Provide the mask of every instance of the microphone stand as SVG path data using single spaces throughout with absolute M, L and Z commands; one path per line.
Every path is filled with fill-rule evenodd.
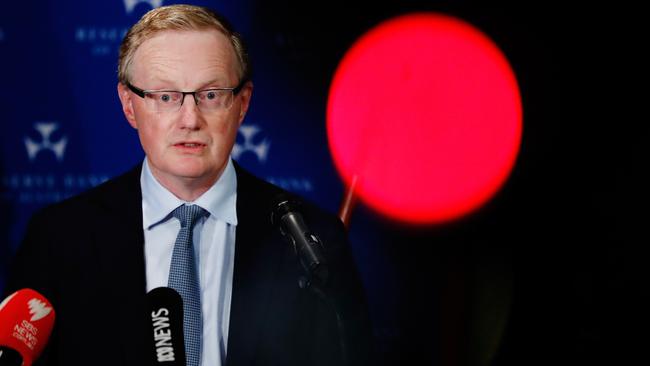
M 293 246 L 296 254 L 304 272 L 298 279 L 298 285 L 301 289 L 309 290 L 332 309 L 336 317 L 337 328 L 339 335 L 339 343 L 343 365 L 349 365 L 345 326 L 342 316 L 341 307 L 336 299 L 327 288 L 329 277 L 329 267 L 322 252 L 324 247 L 320 239 L 308 230 L 300 214 L 296 208 L 297 204 L 283 197 L 272 213 L 271 220 L 273 224 L 278 226 L 282 234 Z
M 341 351 L 342 365 L 349 365 L 349 360 L 347 346 L 347 338 L 345 328 L 345 324 L 342 318 L 340 306 L 335 297 L 328 293 L 325 287 L 326 283 L 322 282 L 316 278 L 309 279 L 304 276 L 300 276 L 298 282 L 300 288 L 309 290 L 314 294 L 328 306 L 331 308 L 336 317 L 337 328 L 339 335 L 339 346 Z

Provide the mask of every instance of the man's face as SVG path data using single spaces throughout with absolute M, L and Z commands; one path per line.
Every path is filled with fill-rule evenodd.
M 178 195 L 176 191 L 188 188 L 194 189 L 209 188 L 219 177 L 226 165 L 236 138 L 237 131 L 247 110 L 253 86 L 249 83 L 234 98 L 232 105 L 229 109 L 214 111 L 201 111 L 190 94 L 186 95 L 180 110 L 169 112 L 156 112 L 147 107 L 145 100 L 121 84 L 117 86 L 125 115 L 130 124 L 137 130 L 152 172 L 162 185 Z M 225 35 L 213 30 L 205 31 L 164 31 L 147 40 L 136 50 L 130 69 L 131 84 L 143 90 L 166 90 L 191 91 L 223 87 L 233 87 L 239 84 L 239 66 L 233 47 Z

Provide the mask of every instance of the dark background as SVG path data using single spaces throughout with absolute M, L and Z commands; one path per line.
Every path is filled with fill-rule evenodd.
M 246 154 L 238 161 L 260 176 L 279 183 L 305 178 L 314 186 L 313 191 L 284 185 L 336 213 L 344 191 L 328 154 L 324 118 L 329 82 L 343 54 L 359 36 L 385 19 L 415 11 L 437 11 L 463 18 L 485 32 L 506 54 L 518 77 L 524 108 L 524 132 L 521 151 L 511 178 L 492 201 L 472 215 L 443 226 L 415 227 L 392 222 L 358 204 L 351 219 L 350 239 L 368 297 L 380 365 L 419 363 L 431 365 L 581 365 L 643 363 L 648 338 L 645 331 L 648 292 L 645 247 L 649 241 L 645 229 L 648 203 L 649 133 L 641 97 L 647 95 L 644 69 L 641 12 L 625 3 L 581 4 L 557 2 L 399 1 L 333 1 L 315 3 L 303 1 L 244 1 L 235 5 L 211 1 L 193 1 L 222 10 L 249 41 L 255 73 L 253 106 L 247 121 L 262 126 L 273 145 L 267 165 Z M 4 273 L 30 213 L 47 202 L 22 202 L 23 191 L 5 182 L 13 174 L 92 174 L 111 177 L 143 158 L 135 136 L 123 122 L 114 92 L 115 41 L 107 57 L 90 57 L 85 43 L 71 44 L 75 26 L 118 27 L 128 26 L 150 7 L 140 3 L 134 13 L 125 15 L 123 5 L 52 1 L 32 12 L 24 12 L 26 5 L 12 4 L 0 16 L 0 52 L 4 89 L 0 94 L 0 116 L 3 128 L 0 174 L 4 178 L 0 191 L 0 268 Z M 60 120 L 69 137 L 85 141 L 82 147 L 70 145 L 75 160 L 60 165 L 51 159 L 34 164 L 17 155 L 33 121 L 45 118 Z M 90 82 L 102 96 L 91 109 L 82 95 Z M 77 185 L 65 192 L 70 195 L 85 188 Z M 113 126 L 107 138 L 102 126 Z M 32 104 L 46 112 L 30 111 Z M 52 95 L 64 91 L 66 99 Z

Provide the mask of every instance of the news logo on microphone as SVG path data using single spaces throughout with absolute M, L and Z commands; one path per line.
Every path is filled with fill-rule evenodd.
M 5 357 L 4 353 L 19 354 L 22 359 L 22 365 L 29 366 L 39 357 L 47 343 L 53 327 L 55 318 L 55 313 L 51 304 L 44 296 L 31 289 L 22 289 L 8 296 L 0 305 L 0 348 L 2 352 L 1 357 Z
M 183 302 L 180 294 L 171 288 L 165 287 L 158 287 L 147 293 L 147 299 L 152 335 L 152 347 L 151 359 L 153 365 L 179 366 L 186 366 L 186 358 L 184 337 L 183 330 Z

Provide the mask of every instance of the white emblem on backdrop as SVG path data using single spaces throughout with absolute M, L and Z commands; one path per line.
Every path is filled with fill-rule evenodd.
M 262 129 L 255 125 L 244 125 L 239 128 L 239 133 L 243 136 L 244 140 L 242 144 L 235 143 L 232 152 L 233 158 L 237 160 L 241 155 L 247 151 L 253 152 L 261 163 L 265 163 L 268 156 L 268 152 L 270 147 L 270 142 L 266 138 L 258 144 L 253 144 L 253 139 Z
M 40 133 L 41 137 L 41 142 L 37 142 L 28 137 L 25 137 L 24 142 L 30 162 L 34 160 L 40 151 L 49 150 L 53 152 L 59 162 L 63 160 L 68 140 L 66 136 L 63 137 L 56 142 L 51 141 L 50 138 L 52 134 L 58 127 L 58 123 L 54 122 L 36 122 L 34 125 L 34 129 Z
M 244 125 L 239 128 L 239 133 L 243 137 L 243 141 L 234 145 L 232 151 L 232 157 L 237 161 L 245 152 L 250 152 L 254 154 L 260 163 L 266 163 L 268 157 L 271 144 L 270 140 L 266 138 L 262 139 L 259 143 L 255 143 L 254 140 L 259 141 L 258 135 L 263 135 L 262 130 L 258 125 Z M 310 178 L 305 177 L 287 176 L 268 176 L 264 179 L 271 183 L 279 186 L 285 189 L 296 192 L 312 192 L 315 188 Z
M 150 4 L 152 8 L 156 8 L 162 6 L 163 2 L 163 0 L 123 0 L 126 11 L 129 14 L 134 10 L 135 6 L 139 3 L 146 3 Z

